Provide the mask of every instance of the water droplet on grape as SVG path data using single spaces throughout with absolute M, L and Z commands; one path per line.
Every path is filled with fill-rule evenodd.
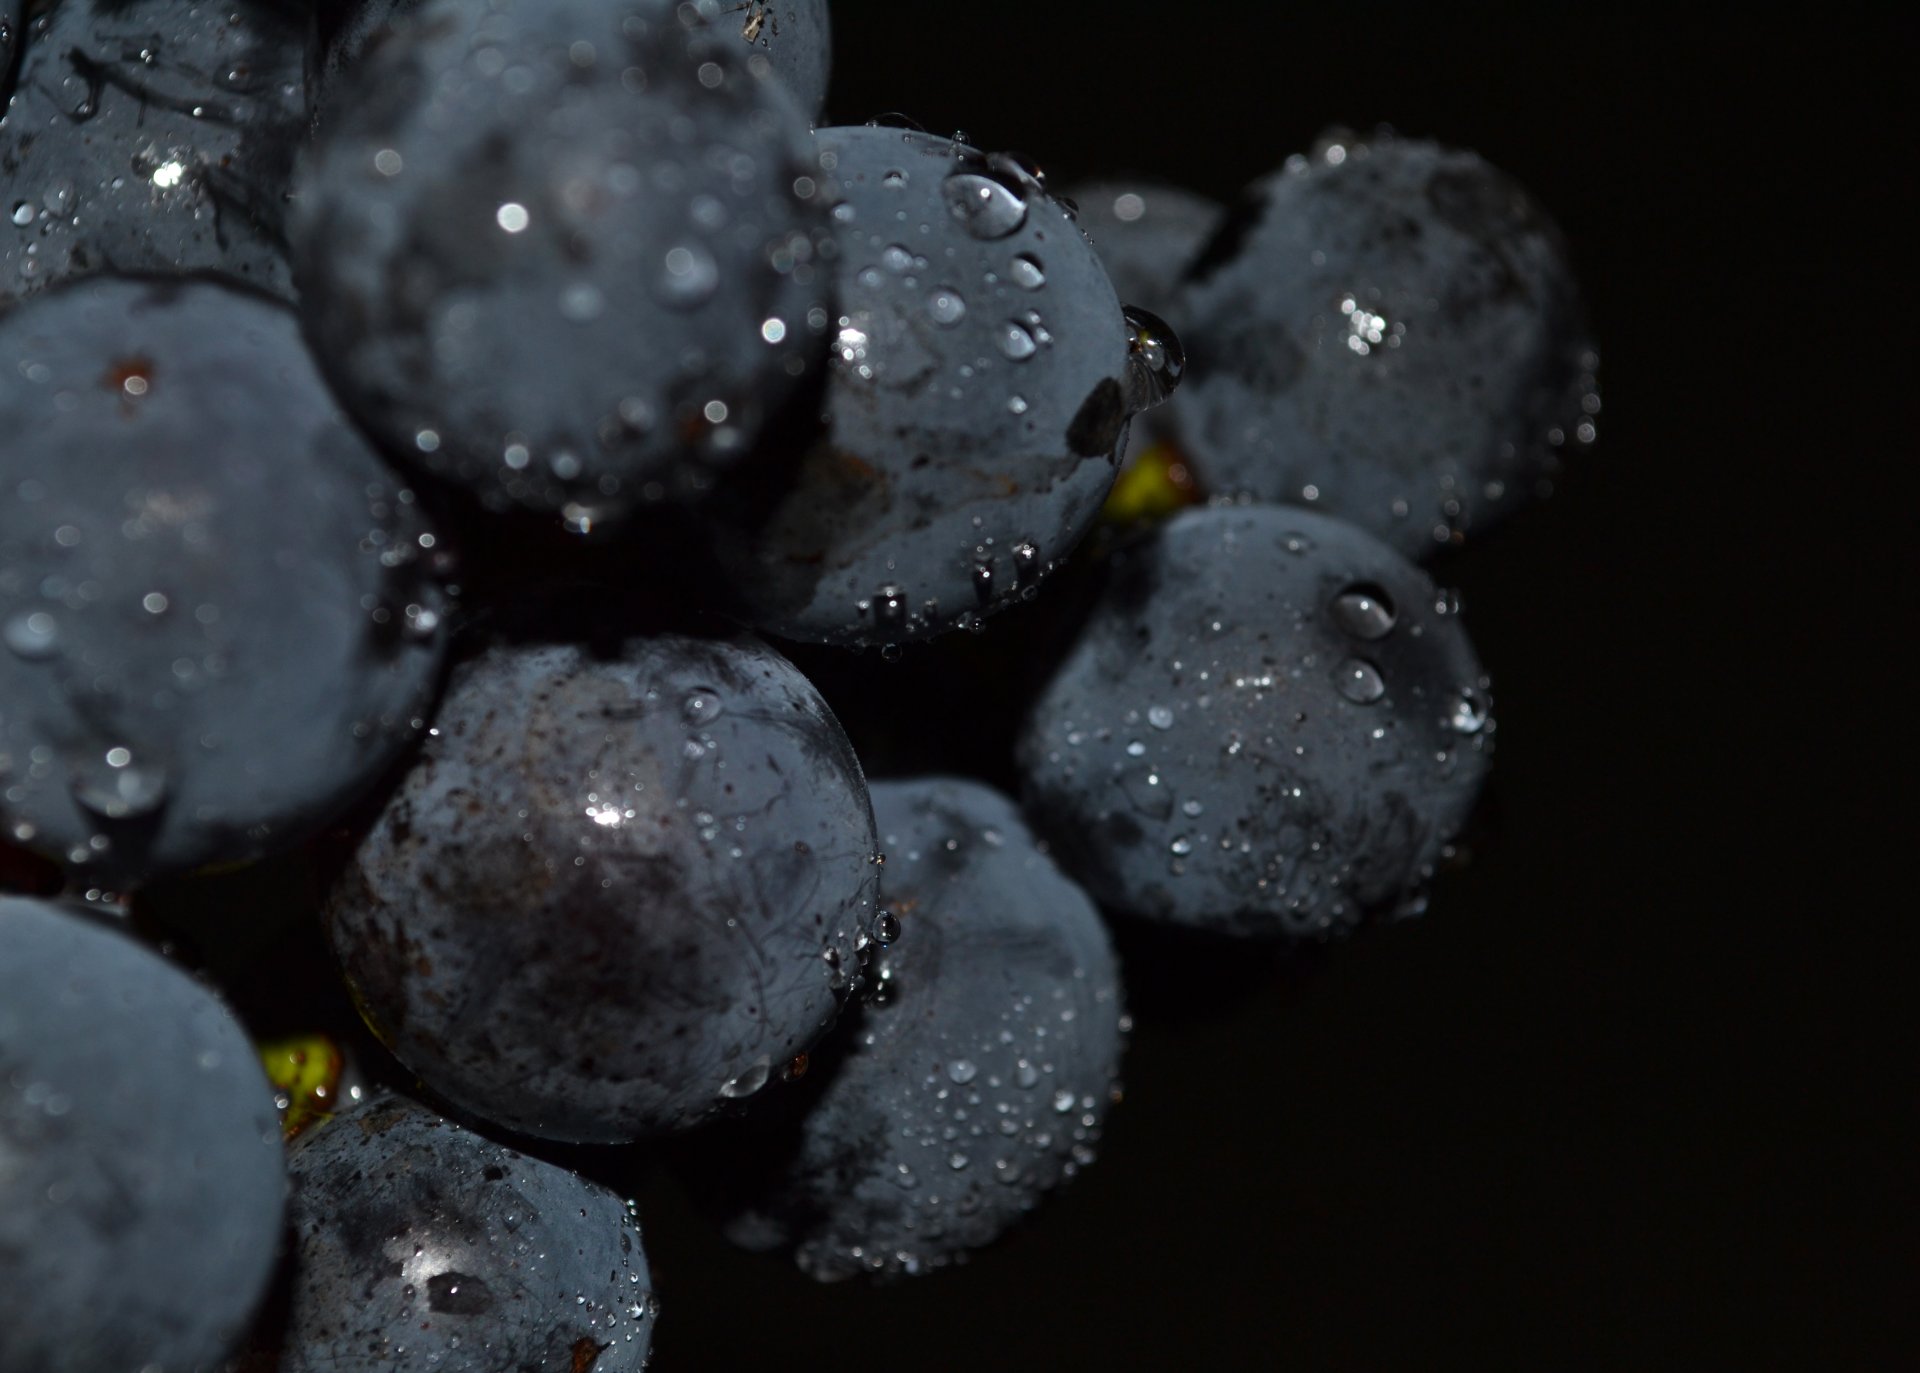
M 1357 704 L 1371 704 L 1381 699 L 1385 693 L 1385 684 L 1377 668 L 1365 659 L 1353 658 L 1345 661 L 1334 672 L 1335 687 L 1344 698 Z
M 984 240 L 1003 238 L 1013 233 L 1025 222 L 1028 211 L 1025 199 L 995 178 L 972 172 L 960 172 L 945 178 L 942 190 L 950 211 L 972 237 Z
M 1369 641 L 1382 639 L 1391 633 L 1397 621 L 1396 609 L 1387 593 L 1376 585 L 1362 583 L 1351 585 L 1335 596 L 1329 607 L 1331 617 L 1338 628 L 1352 637 Z

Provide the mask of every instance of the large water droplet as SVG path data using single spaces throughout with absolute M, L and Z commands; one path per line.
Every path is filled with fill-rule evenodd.
M 960 172 L 946 177 L 942 189 L 950 211 L 972 237 L 984 240 L 998 239 L 1013 233 L 1024 223 L 1028 212 L 1026 199 L 993 177 L 971 172 Z
M 1035 354 L 1038 346 L 1032 334 L 1018 321 L 1006 321 L 996 333 L 996 342 L 1002 354 L 1012 361 L 1025 361 Z
M 35 216 L 35 212 L 31 204 L 23 200 L 15 203 L 11 212 L 11 222 L 18 227 L 25 227 L 31 224 Z
M 707 687 L 697 687 L 690 691 L 682 704 L 682 717 L 688 724 L 703 725 L 723 715 L 724 707 L 719 694 Z
M 1037 290 L 1044 286 L 1046 279 L 1041 263 L 1031 254 L 1019 254 L 1013 258 L 1009 268 L 1009 276 L 1015 285 L 1027 290 Z
M 1135 413 L 1157 406 L 1170 397 L 1178 385 L 1184 372 L 1184 352 L 1177 337 L 1165 322 L 1150 312 L 1135 306 L 1123 306 L 1123 315 L 1128 331 L 1125 395 L 1128 409 Z
M 927 303 L 928 314 L 935 324 L 944 327 L 956 326 L 966 314 L 965 302 L 958 292 L 949 287 L 938 287 L 929 295 Z
M 721 1086 L 717 1095 L 727 1099 L 737 1099 L 752 1095 L 766 1085 L 771 1073 L 770 1061 L 764 1056 L 757 1059 L 742 1072 Z
M 1358 704 L 1371 704 L 1381 699 L 1385 693 L 1385 684 L 1377 668 L 1365 659 L 1353 658 L 1345 661 L 1335 670 L 1334 679 L 1337 690 L 1346 699 Z
M 658 288 L 662 300 L 670 306 L 682 309 L 696 308 L 712 298 L 718 286 L 719 272 L 715 259 L 705 247 L 697 243 L 673 246 L 664 256 Z
M 1340 630 L 1355 638 L 1372 641 L 1386 637 L 1393 629 L 1397 621 L 1396 610 L 1387 593 L 1376 585 L 1360 583 L 1351 585 L 1336 595 L 1329 607 L 1330 617 Z

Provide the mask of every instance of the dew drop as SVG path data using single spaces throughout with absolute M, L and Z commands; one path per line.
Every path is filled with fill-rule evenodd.
M 874 937 L 882 946 L 890 944 L 900 937 L 901 929 L 899 919 L 890 912 L 881 912 L 876 919 L 874 927 Z
M 1489 714 L 1485 699 L 1472 688 L 1462 688 L 1451 696 L 1447 703 L 1445 721 L 1448 727 L 1457 733 L 1469 735 L 1478 734 L 1485 728 Z
M 972 580 L 977 600 L 984 605 L 991 600 L 994 589 L 994 563 L 990 554 L 977 559 L 973 565 Z
M 1346 699 L 1358 704 L 1371 704 L 1381 699 L 1385 693 L 1385 684 L 1377 668 L 1365 659 L 1353 658 L 1345 660 L 1335 671 L 1334 679 L 1337 690 Z
M 970 1059 L 958 1058 L 948 1064 L 947 1074 L 951 1081 L 958 1085 L 964 1085 L 972 1081 L 977 1075 L 977 1066 Z
M 944 327 L 952 327 L 958 324 L 967 312 L 965 302 L 958 292 L 948 287 L 938 287 L 930 294 L 927 301 L 928 314 L 935 324 Z
M 1016 321 L 1007 321 L 997 331 L 996 342 L 1002 354 L 1012 361 L 1020 362 L 1031 358 L 1037 351 L 1038 346 L 1033 336 L 1024 325 Z
M 1351 637 L 1369 641 L 1379 640 L 1391 633 L 1397 621 L 1396 609 L 1387 593 L 1376 585 L 1361 583 L 1349 586 L 1333 598 L 1329 608 L 1331 617 L 1338 628 Z
M 738 1099 L 752 1095 L 766 1085 L 771 1073 L 770 1061 L 764 1056 L 757 1059 L 744 1071 L 721 1086 L 718 1093 L 723 1099 Z
M 1015 285 L 1030 291 L 1040 289 L 1045 283 L 1046 278 L 1041 263 L 1031 254 L 1018 254 L 1012 260 L 1009 270 L 1009 276 Z
M 912 252 L 904 246 L 892 243 L 883 249 L 880 258 L 881 264 L 887 271 L 896 275 L 902 275 L 912 269 L 914 259 Z
M 1174 722 L 1174 715 L 1171 709 L 1163 705 L 1150 706 L 1147 712 L 1148 723 L 1153 727 L 1160 730 L 1166 730 L 1171 728 Z
M 23 200 L 15 203 L 11 212 L 11 222 L 18 227 L 25 227 L 32 223 L 36 213 L 30 203 Z
M 718 693 L 707 687 L 695 687 L 682 702 L 682 719 L 690 724 L 700 725 L 713 721 L 723 714 L 724 706 Z
M 876 593 L 872 603 L 877 622 L 882 626 L 897 627 L 904 622 L 906 611 L 906 595 L 903 587 L 890 583 L 882 586 Z
M 1003 238 L 1013 233 L 1025 222 L 1028 210 L 1025 198 L 991 177 L 971 172 L 961 172 L 948 176 L 943 183 L 942 191 L 950 211 L 962 224 L 968 234 L 976 239 L 989 240 Z

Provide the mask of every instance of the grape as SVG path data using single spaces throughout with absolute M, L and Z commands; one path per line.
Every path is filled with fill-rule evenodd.
M 347 1373 L 417 1367 L 461 1373 L 540 1369 L 621 1373 L 646 1366 L 656 1311 L 647 1262 L 632 1209 L 603 1187 L 475 1134 L 401 1097 L 382 1092 L 301 1138 L 291 1153 L 293 1260 L 291 1306 L 278 1373 Z
M 1116 1096 L 1123 1016 L 1117 962 L 1092 902 L 1039 851 L 1013 802 L 985 786 L 955 777 L 874 783 L 875 812 L 886 851 L 884 933 L 898 938 L 875 962 L 876 994 L 807 1071 L 820 1077 L 804 1120 L 793 1131 L 749 1136 L 744 1160 L 721 1154 L 718 1174 L 733 1239 L 751 1248 L 790 1248 L 801 1268 L 820 1280 L 931 1272 L 994 1240 L 1092 1158 L 1107 1107 Z
M 472 6 L 441 0 L 363 56 L 338 85 L 299 175 L 290 235 L 313 345 L 350 410 L 409 464 L 464 487 L 489 507 L 559 512 L 580 532 L 643 502 L 698 496 L 746 453 L 767 418 L 787 405 L 823 352 L 826 312 L 813 235 L 824 226 L 824 184 L 806 139 L 807 123 L 783 88 L 684 28 L 669 7 L 636 1 L 524 0 Z
M 412 501 L 338 412 L 303 348 L 294 316 L 277 302 L 217 283 L 99 279 L 66 285 L 0 317 L 0 429 L 7 437 L 7 484 L 0 505 L 0 833 L 107 880 L 124 883 L 258 855 L 306 837 L 372 784 L 415 735 L 442 657 L 446 600 L 426 570 L 434 539 Z
M 1372 139 L 1329 138 L 1318 151 L 1253 184 L 1195 263 L 1174 307 L 1193 353 L 1192 382 L 1172 418 L 1180 443 L 1208 490 L 1274 502 L 1305 502 L 1353 522 L 1415 559 L 1487 527 L 1532 499 L 1555 470 L 1560 447 L 1591 441 L 1595 367 L 1582 306 L 1559 232 L 1526 192 L 1475 154 L 1383 135 Z
M 772 479 L 735 501 L 721 546 L 748 619 L 766 631 L 803 642 L 893 644 L 972 624 L 1023 598 L 1087 531 L 1112 483 L 1117 452 L 1129 414 L 1147 405 L 1124 314 L 1088 245 L 1027 163 L 901 129 L 869 126 L 820 130 L 821 161 L 838 177 L 845 201 L 835 209 L 838 315 L 830 362 L 827 428 L 784 482 Z
M 1318 937 L 1352 928 L 1366 910 L 1404 900 L 1419 888 L 1470 810 L 1486 770 L 1493 727 L 1487 682 L 1461 625 L 1426 575 L 1365 532 L 1308 510 L 1256 506 L 1195 509 L 1175 517 L 1146 542 L 1116 554 L 1110 583 L 1081 637 L 1033 708 L 1017 751 L 1026 804 L 1066 867 L 1104 903 L 1133 915 L 1241 935 Z
M 516 1130 L 550 1139 L 611 1142 L 688 1128 L 755 1093 L 824 1032 L 859 972 L 877 877 L 866 783 L 838 725 L 810 685 L 778 655 L 751 640 L 707 641 L 672 635 L 634 640 L 604 659 L 572 646 L 495 647 L 456 671 L 435 732 L 336 887 L 330 904 L 331 935 L 366 1016 L 402 1061 L 457 1106 Z
M 0 164 L 7 176 L 0 197 L 0 306 L 72 277 L 108 270 L 123 272 L 217 270 L 287 298 L 292 294 L 281 234 L 282 209 L 292 157 L 306 113 L 301 77 L 307 29 L 295 6 L 268 0 L 63 0 L 41 9 L 23 30 L 0 5 L 0 27 L 15 34 L 16 56 L 0 38 L 0 95 L 17 60 L 18 84 L 0 122 Z
M 41 1373 L 98 1373 L 104 1369 L 210 1373 L 241 1335 L 272 1271 L 285 1194 L 283 1156 L 271 1093 L 241 1029 L 214 996 L 129 938 L 94 923 L 86 912 L 0 896 L 0 1275 L 0 1368 Z

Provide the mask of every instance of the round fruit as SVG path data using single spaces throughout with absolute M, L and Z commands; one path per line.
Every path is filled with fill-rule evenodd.
M 616 656 L 600 659 L 577 647 L 494 648 L 456 671 L 432 737 L 338 883 L 330 903 L 331 936 L 371 1026 L 431 1088 L 465 1110 L 523 1133 L 559 1140 L 613 1142 L 689 1127 L 754 1093 L 828 1027 L 858 974 L 878 876 L 867 785 L 839 726 L 808 682 L 758 642 L 662 637 L 630 640 Z

